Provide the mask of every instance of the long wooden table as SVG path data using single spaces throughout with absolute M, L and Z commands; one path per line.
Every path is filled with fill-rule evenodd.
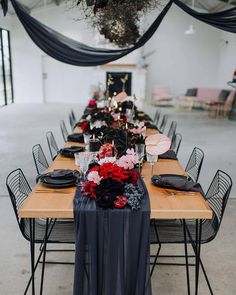
M 162 188 L 157 187 L 151 183 L 151 168 L 148 163 L 143 164 L 142 174 L 149 193 L 151 212 L 151 219 L 196 219 L 196 224 L 200 225 L 198 240 L 196 239 L 197 250 L 196 257 L 195 295 L 198 291 L 198 285 L 200 254 L 201 224 L 203 219 L 212 219 L 212 211 L 202 196 L 199 192 L 185 192 Z M 19 214 L 21 218 L 29 218 L 33 220 L 37 218 L 56 219 L 73 219 L 73 201 L 76 191 L 76 187 L 57 189 L 48 188 L 39 183 L 34 187 L 32 192 L 19 210 Z M 154 174 L 174 174 L 185 175 L 185 171 L 177 160 L 169 160 L 159 159 L 154 168 Z M 58 155 L 49 168 L 48 171 L 52 171 L 55 169 L 68 169 L 77 170 L 74 159 L 66 158 Z M 77 145 L 78 146 L 84 146 L 83 144 L 71 142 L 67 142 L 65 146 Z M 31 247 L 31 256 L 34 255 L 34 246 Z M 34 271 L 32 265 L 32 277 L 34 282 Z M 75 132 L 81 132 L 81 129 L 75 129 Z M 190 289 L 188 284 L 188 294 L 190 294 Z M 185 256 L 187 255 L 186 248 L 185 249 Z M 35 243 L 31 241 L 32 246 Z M 187 273 L 188 275 L 188 264 L 187 266 Z M 189 276 L 187 275 L 189 283 Z

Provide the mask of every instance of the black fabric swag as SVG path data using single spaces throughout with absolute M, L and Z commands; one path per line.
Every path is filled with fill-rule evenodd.
M 106 210 L 97 208 L 95 200 L 82 195 L 80 190 L 77 191 L 74 201 L 74 216 L 76 232 L 76 247 L 75 262 L 74 285 L 73 295 L 151 295 L 151 286 L 149 261 L 150 247 L 149 237 L 150 219 L 150 205 L 148 192 L 142 179 L 140 177 L 138 185 L 145 191 L 142 201 L 141 209 L 137 211 L 133 211 L 129 208 L 123 209 L 112 209 Z
M 108 63 L 118 59 L 143 46 L 153 35 L 161 23 L 164 17 L 173 3 L 173 0 L 170 1 L 161 12 L 153 23 L 135 45 L 126 49 L 106 49 L 94 48 L 69 38 L 43 24 L 28 14 L 28 12 L 24 9 L 20 3 L 15 0 L 11 0 L 13 6 L 18 17 L 28 34 L 37 46 L 51 57 L 65 63 L 78 66 L 95 66 Z
M 236 33 L 236 7 L 231 9 L 215 13 L 201 13 L 194 10 L 179 0 L 170 0 L 149 28 L 133 47 L 122 49 L 108 49 L 94 48 L 69 38 L 43 24 L 31 16 L 29 14 L 17 0 L 11 0 L 13 6 L 19 19 L 27 32 L 36 45 L 47 54 L 58 61 L 77 66 L 95 66 L 108 63 L 116 60 L 143 46 L 153 35 L 158 28 L 173 3 L 190 15 L 197 19 L 222 30 L 234 33 Z M 8 0 L 0 0 L 4 15 L 6 15 L 8 8 Z

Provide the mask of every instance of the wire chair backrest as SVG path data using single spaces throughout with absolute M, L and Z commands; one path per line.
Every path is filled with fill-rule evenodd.
M 72 114 L 69 114 L 69 120 L 72 132 L 76 124 L 76 122 L 73 117 Z
M 203 161 L 204 157 L 204 153 L 200 148 L 196 147 L 195 147 L 192 152 L 186 167 L 185 170 L 190 178 L 195 182 L 197 182 L 199 177 L 202 166 Z
M 153 123 L 157 125 L 159 121 L 160 117 L 160 111 L 156 110 L 155 115 L 153 121 Z
M 61 120 L 60 122 L 60 126 L 63 138 L 66 143 L 67 139 L 67 138 L 69 134 L 65 124 L 64 120 Z
M 18 169 L 14 170 L 8 175 L 6 180 L 6 184 L 11 201 L 13 208 L 17 221 L 17 222 L 24 237 L 27 238 L 25 235 L 24 230 L 24 224 L 21 220 L 19 216 L 19 210 L 31 192 L 31 188 L 22 171 L 19 167 Z
M 177 157 L 178 154 L 178 150 L 179 152 L 180 145 L 182 141 L 182 135 L 180 133 L 176 133 L 172 141 L 171 147 L 170 149 L 174 151 Z
M 172 142 L 175 136 L 177 126 L 177 122 L 176 121 L 172 121 L 168 132 L 167 137 L 171 139 Z
M 32 153 L 35 164 L 36 169 L 38 174 L 39 175 L 43 173 L 48 169 L 49 165 L 42 148 L 40 144 L 35 144 L 32 149 Z
M 215 229 L 217 234 L 217 230 L 218 231 L 223 218 L 224 213 L 227 202 L 231 191 L 232 185 L 232 180 L 230 176 L 226 173 L 224 171 L 218 170 L 215 175 L 211 184 L 210 185 L 208 190 L 204 198 L 208 201 L 207 202 L 213 211 L 214 212 L 213 217 L 213 219 L 217 219 L 217 222 L 214 223 L 218 225 Z
M 76 122 L 76 118 L 75 114 L 73 110 L 71 110 L 71 116 L 74 121 L 75 122 Z
M 161 120 L 160 129 L 159 127 L 160 132 L 162 132 L 163 133 L 165 129 L 167 123 L 168 117 L 167 115 L 163 115 L 162 122 Z
M 52 159 L 53 160 L 58 153 L 59 151 L 59 149 L 54 136 L 52 132 L 53 131 L 48 131 L 46 134 L 47 141 L 49 149 L 50 154 Z

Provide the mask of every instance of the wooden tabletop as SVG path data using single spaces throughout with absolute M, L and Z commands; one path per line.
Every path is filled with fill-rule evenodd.
M 200 193 L 196 192 L 186 192 L 167 189 L 157 187 L 151 183 L 151 168 L 149 163 L 144 163 L 142 172 L 143 178 L 149 193 L 151 209 L 151 218 L 162 219 L 212 219 L 212 212 Z M 64 219 L 73 218 L 73 200 L 75 195 L 76 187 L 57 189 L 49 188 L 40 184 L 38 184 L 34 187 L 32 192 L 24 203 L 19 211 L 20 218 L 57 218 Z M 174 174 L 185 175 L 185 172 L 177 160 L 169 160 L 159 159 L 154 168 L 154 174 Z M 70 169 L 74 170 L 78 169 L 73 159 L 57 156 L 53 163 L 49 167 L 48 171 L 52 171 L 55 169 Z M 67 142 L 65 146 L 77 145 L 78 146 L 84 146 L 83 144 Z M 75 132 L 79 132 L 78 128 Z

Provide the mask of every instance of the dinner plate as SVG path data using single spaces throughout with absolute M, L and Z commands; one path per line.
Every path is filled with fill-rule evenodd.
M 77 178 L 75 176 L 67 177 L 57 177 L 59 178 L 53 177 L 49 177 L 51 176 L 47 174 L 40 176 L 40 182 L 45 185 L 51 187 L 60 188 L 74 186 L 76 182 Z

